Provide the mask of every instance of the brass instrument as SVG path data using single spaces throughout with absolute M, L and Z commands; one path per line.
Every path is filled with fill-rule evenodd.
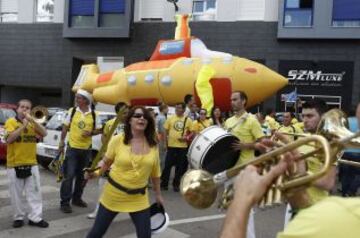
M 30 117 L 31 116 L 33 121 L 39 124 L 41 124 L 45 123 L 49 114 L 47 108 L 39 105 L 33 108 L 32 109 L 30 113 Z
M 314 181 L 321 177 L 328 171 L 331 166 L 331 155 L 330 146 L 327 140 L 323 136 L 317 135 L 306 136 L 293 142 L 281 147 L 262 155 L 252 160 L 217 174 L 213 175 L 206 171 L 200 169 L 187 171 L 181 180 L 180 191 L 186 201 L 192 206 L 196 208 L 202 209 L 210 207 L 216 199 L 218 191 L 217 192 L 218 187 L 230 179 L 238 175 L 240 171 L 249 165 L 261 166 L 262 168 L 266 168 L 270 162 L 277 163 L 281 158 L 284 153 L 294 150 L 306 144 L 316 143 L 319 145 L 317 149 L 322 156 L 324 161 L 323 166 L 318 172 L 313 174 L 308 173 L 304 176 L 294 178 L 290 180 L 278 181 L 270 189 L 276 188 L 269 196 L 268 206 L 275 192 L 278 200 L 280 199 L 278 194 L 276 194 L 276 189 L 284 192 L 292 188 L 310 184 Z M 226 208 L 231 199 L 228 199 L 232 192 L 226 190 L 226 194 L 220 202 L 220 208 Z M 314 155 L 310 153 L 306 156 L 302 155 L 299 159 L 306 159 Z

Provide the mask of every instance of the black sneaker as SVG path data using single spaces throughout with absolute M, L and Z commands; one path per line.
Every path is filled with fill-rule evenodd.
M 15 228 L 19 228 L 23 226 L 24 225 L 24 221 L 22 220 L 14 220 L 12 225 L 14 229 Z
M 72 200 L 72 205 L 80 207 L 85 208 L 88 206 L 86 202 L 80 199 L 81 200 Z
M 179 187 L 173 187 L 173 191 L 175 192 L 179 192 L 180 191 Z
M 68 205 L 61 205 L 60 210 L 64 213 L 72 213 L 72 209 L 70 205 L 66 204 Z
M 47 228 L 49 225 L 49 223 L 43 220 L 42 220 L 38 222 L 34 222 L 30 220 L 29 220 L 28 224 L 31 226 L 36 226 L 42 228 Z

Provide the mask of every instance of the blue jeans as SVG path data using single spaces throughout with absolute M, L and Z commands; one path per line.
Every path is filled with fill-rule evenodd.
M 89 233 L 88 232 L 87 238 L 98 238 L 103 237 L 111 223 L 118 213 L 113 211 L 111 211 L 106 208 L 100 203 L 99 209 L 93 226 Z M 141 211 L 129 213 L 133 223 L 135 224 L 136 232 L 138 238 L 151 238 L 150 217 L 150 209 L 148 208 Z
M 89 164 L 89 160 L 91 155 L 91 150 L 78 149 L 74 148 L 68 147 L 66 153 L 65 159 L 63 163 L 63 170 L 64 176 L 63 180 L 61 184 L 60 191 L 61 205 L 69 205 L 71 198 L 73 201 L 77 201 L 81 200 L 82 195 L 85 183 L 84 178 L 84 174 L 83 169 Z M 75 178 L 75 187 L 73 192 L 73 181 Z

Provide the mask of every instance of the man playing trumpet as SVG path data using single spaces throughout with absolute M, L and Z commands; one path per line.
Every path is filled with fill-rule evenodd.
M 26 99 L 22 99 L 18 103 L 16 111 L 17 114 L 15 118 L 10 118 L 6 121 L 5 125 L 7 148 L 7 173 L 9 180 L 9 186 L 11 203 L 15 212 L 14 216 L 13 227 L 18 228 L 24 225 L 24 219 L 25 213 L 22 201 L 23 195 L 25 190 L 26 200 L 30 209 L 28 216 L 29 221 L 29 225 L 44 228 L 48 227 L 48 223 L 42 219 L 42 200 L 40 186 L 40 176 L 36 158 L 36 148 L 37 136 L 42 137 L 46 136 L 47 133 L 45 128 L 34 120 L 30 115 L 30 111 L 32 107 L 32 102 Z

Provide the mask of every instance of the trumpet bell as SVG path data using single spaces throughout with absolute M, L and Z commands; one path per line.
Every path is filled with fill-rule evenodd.
M 39 124 L 45 123 L 49 114 L 47 108 L 43 106 L 37 106 L 33 108 L 30 113 L 31 117 L 33 117 L 34 121 Z
M 348 124 L 346 116 L 344 112 L 338 109 L 331 109 L 323 115 L 321 120 L 317 129 L 317 134 L 322 135 L 330 141 L 336 140 L 338 141 L 350 137 L 355 134 L 348 129 Z M 346 144 L 342 146 L 348 148 L 360 148 L 360 137 L 350 139 Z
M 181 181 L 180 187 L 180 191 L 182 195 L 187 202 L 189 204 L 195 208 L 202 209 L 208 208 L 213 204 L 216 199 L 217 195 L 217 186 L 212 179 L 213 175 L 206 171 L 202 170 L 188 170 L 184 175 Z

